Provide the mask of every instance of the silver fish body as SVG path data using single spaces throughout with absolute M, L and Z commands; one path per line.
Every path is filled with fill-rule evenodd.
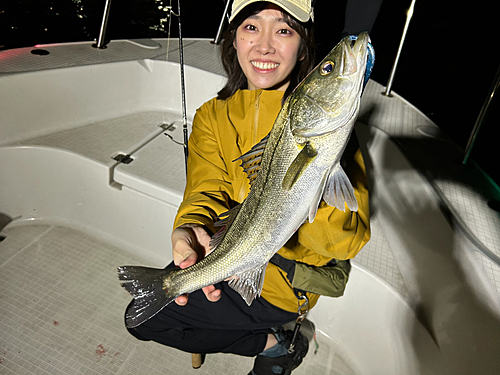
M 122 286 L 134 296 L 134 301 L 126 315 L 127 327 L 135 327 L 150 318 L 180 295 L 194 291 L 230 278 L 229 285 L 241 294 L 249 306 L 260 293 L 264 278 L 264 272 L 269 260 L 307 219 L 312 222 L 321 199 L 343 211 L 346 203 L 351 212 L 358 210 L 353 188 L 340 165 L 340 160 L 353 128 L 359 108 L 359 102 L 363 87 L 369 38 L 367 33 L 361 33 L 353 47 L 350 38 L 344 38 L 299 85 L 286 100 L 268 136 L 241 158 L 243 169 L 261 159 L 257 177 L 251 181 L 250 193 L 241 205 L 229 211 L 222 223 L 225 227 L 212 240 L 213 251 L 198 263 L 185 269 L 165 270 L 129 266 L 119 267 L 118 272 Z

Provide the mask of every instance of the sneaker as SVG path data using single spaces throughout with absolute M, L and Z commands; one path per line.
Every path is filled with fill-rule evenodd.
M 254 361 L 254 366 L 252 370 L 248 375 L 288 375 L 300 365 L 308 350 L 309 344 L 308 339 L 299 332 L 294 351 L 293 353 L 289 353 L 276 357 L 271 357 L 259 354 Z M 286 331 L 282 330 L 280 333 L 282 334 L 283 340 L 279 341 L 277 345 L 282 345 L 287 351 L 293 338 L 293 331 L 288 330 Z

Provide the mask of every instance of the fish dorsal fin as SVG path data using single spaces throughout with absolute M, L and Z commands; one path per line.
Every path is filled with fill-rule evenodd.
M 266 146 L 269 138 L 269 133 L 261 141 L 256 144 L 247 152 L 238 158 L 233 161 L 242 160 L 240 165 L 247 174 L 251 188 L 255 179 L 260 168 L 263 153 Z
M 259 296 L 262 290 L 266 266 L 267 268 L 267 263 L 242 273 L 234 276 L 229 280 L 228 285 L 233 289 L 238 292 L 245 301 L 249 307 L 254 299 Z
M 216 218 L 221 219 L 214 222 L 214 227 L 220 227 L 221 229 L 215 233 L 212 237 L 210 242 L 210 246 L 211 250 L 213 250 L 218 247 L 225 235 L 228 229 L 236 217 L 242 205 L 240 204 L 221 214 Z
M 328 205 L 335 207 L 344 212 L 345 210 L 345 203 L 347 203 L 348 208 L 352 211 L 358 211 L 358 203 L 354 193 L 354 189 L 349 179 L 340 164 L 334 168 L 330 174 L 325 188 L 325 192 L 323 198 Z
M 311 144 L 308 141 L 290 165 L 283 180 L 282 185 L 283 190 L 290 190 L 316 156 L 317 152 Z

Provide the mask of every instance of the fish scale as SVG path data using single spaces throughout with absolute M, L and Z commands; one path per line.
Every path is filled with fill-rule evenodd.
M 359 102 L 364 82 L 369 36 L 362 32 L 353 46 L 349 37 L 344 38 L 287 98 L 268 136 L 240 158 L 243 168 L 248 170 L 251 187 L 249 194 L 242 204 L 228 212 L 220 223 L 224 228 L 213 237 L 211 244 L 213 251 L 206 257 L 187 269 L 159 269 L 130 266 L 118 267 L 118 274 L 122 286 L 133 295 L 134 300 L 126 314 L 126 326 L 135 327 L 150 318 L 180 295 L 229 279 L 229 285 L 239 293 L 249 306 L 260 294 L 268 261 L 288 240 L 307 218 L 312 222 L 321 199 L 344 212 L 346 203 L 351 211 L 357 211 L 357 203 L 353 188 L 340 165 L 340 160 L 353 128 L 359 109 Z M 255 179 L 254 172 L 253 165 L 260 165 Z

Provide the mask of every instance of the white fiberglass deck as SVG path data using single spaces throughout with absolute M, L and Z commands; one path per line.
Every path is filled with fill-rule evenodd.
M 1 233 L 5 238 L 0 245 L 0 374 L 247 374 L 253 359 L 226 355 L 209 355 L 201 370 L 191 370 L 190 355 L 153 343 L 138 342 L 126 332 L 121 317 L 130 297 L 119 286 L 115 267 L 128 263 L 163 267 L 170 261 L 170 236 L 172 221 L 184 187 L 183 148 L 162 134 L 166 133 L 182 141 L 179 81 L 169 76 L 179 71 L 177 65 L 165 62 L 165 40 L 144 45 L 123 41 L 112 43 L 105 51 L 89 50 L 89 43 L 43 46 L 52 53 L 46 58 L 29 54 L 29 49 L 0 52 L 0 213 L 14 219 Z M 354 260 L 355 265 L 345 296 L 339 299 L 322 298 L 309 317 L 316 324 L 319 349 L 314 355 L 314 342 L 305 361 L 293 374 L 497 374 L 500 362 L 500 216 L 486 204 L 499 193 L 491 189 L 480 172 L 473 168 L 465 169 L 453 162 L 462 152 L 442 134 L 434 124 L 400 97 L 387 98 L 379 94 L 384 88 L 371 80 L 365 91 L 357 130 L 371 182 L 371 215 L 372 239 Z M 213 47 L 207 40 L 186 42 L 188 121 L 200 104 L 214 95 L 222 82 Z M 127 165 L 111 159 L 119 153 L 131 155 L 133 162 Z

